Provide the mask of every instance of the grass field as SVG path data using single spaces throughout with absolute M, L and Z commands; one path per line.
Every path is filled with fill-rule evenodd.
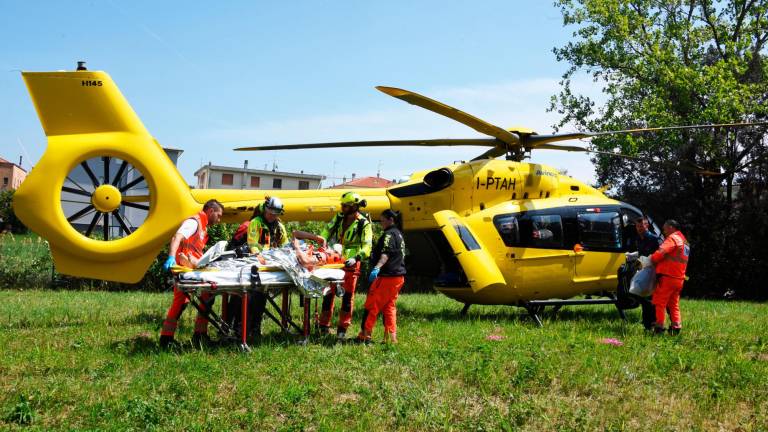
M 326 339 L 302 346 L 287 342 L 268 324 L 264 332 L 274 335 L 247 355 L 234 350 L 162 352 L 155 347 L 161 317 L 172 299 L 170 294 L 0 290 L 0 429 L 67 430 L 544 430 L 768 430 L 768 305 L 733 302 L 682 301 L 686 329 L 679 338 L 645 336 L 639 324 L 623 324 L 610 307 L 593 307 L 560 311 L 556 318 L 546 318 L 544 328 L 536 328 L 514 307 L 473 307 L 468 317 L 459 317 L 459 304 L 439 295 L 403 294 L 399 302 L 399 346 L 335 344 Z M 187 311 L 179 339 L 189 339 L 193 314 Z M 622 347 L 601 343 L 602 338 L 616 338 L 625 343 Z M 637 311 L 630 312 L 632 322 L 640 319 Z

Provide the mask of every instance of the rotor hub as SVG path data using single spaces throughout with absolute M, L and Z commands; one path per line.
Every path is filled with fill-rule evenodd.
M 102 184 L 96 188 L 91 198 L 91 201 L 94 207 L 99 211 L 103 213 L 110 213 L 119 208 L 122 201 L 122 197 L 118 188 L 110 184 Z

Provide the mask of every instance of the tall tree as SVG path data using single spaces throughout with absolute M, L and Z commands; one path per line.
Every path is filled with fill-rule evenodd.
M 552 109 L 563 115 L 560 127 L 570 123 L 589 131 L 675 125 L 765 121 L 768 116 L 768 78 L 765 53 L 768 40 L 768 0 L 557 0 L 565 25 L 575 27 L 572 41 L 553 50 L 558 59 L 571 65 L 563 77 L 561 93 L 553 97 Z M 690 293 L 719 294 L 731 289 L 746 297 L 767 296 L 768 258 L 764 241 L 768 240 L 768 213 L 766 209 L 768 154 L 764 128 L 730 129 L 718 129 L 668 132 L 641 136 L 607 136 L 591 141 L 595 148 L 704 167 L 721 175 L 704 177 L 659 166 L 601 156 L 594 157 L 599 183 L 614 185 L 619 197 L 642 206 L 658 219 L 677 218 L 685 225 L 694 250 L 690 266 L 691 282 L 686 290 Z M 605 103 L 599 107 L 587 97 L 572 92 L 571 79 L 585 72 L 604 85 Z

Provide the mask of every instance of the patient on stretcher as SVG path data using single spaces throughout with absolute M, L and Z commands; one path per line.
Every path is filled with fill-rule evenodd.
M 222 241 L 213 246 L 199 259 L 193 269 L 191 261 L 181 264 L 191 266 L 185 271 L 176 272 L 181 283 L 212 283 L 219 287 L 229 286 L 252 287 L 254 270 L 258 272 L 260 284 L 273 287 L 275 283 L 290 283 L 304 295 L 313 298 L 322 297 L 330 288 L 329 282 L 343 279 L 342 258 L 340 254 L 340 245 L 328 249 L 322 241 L 318 247 L 303 241 L 301 232 L 290 244 L 279 248 L 272 248 L 264 250 L 257 255 L 249 255 L 237 256 L 235 251 L 226 250 L 226 242 Z M 314 237 L 303 237 L 308 240 L 315 240 L 314 235 L 306 233 Z
M 304 248 L 300 240 L 295 237 L 292 241 L 292 246 L 296 254 L 296 258 L 299 264 L 311 272 L 316 267 L 331 264 L 339 264 L 343 263 L 341 255 L 341 245 L 334 245 L 333 248 L 327 249 L 321 246 L 316 250 L 313 245 L 307 245 Z

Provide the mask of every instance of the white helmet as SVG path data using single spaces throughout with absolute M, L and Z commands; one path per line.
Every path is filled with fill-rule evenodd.
M 264 204 L 264 208 L 269 211 L 275 214 L 280 215 L 284 214 L 284 206 L 281 200 L 277 197 L 266 197 Z

